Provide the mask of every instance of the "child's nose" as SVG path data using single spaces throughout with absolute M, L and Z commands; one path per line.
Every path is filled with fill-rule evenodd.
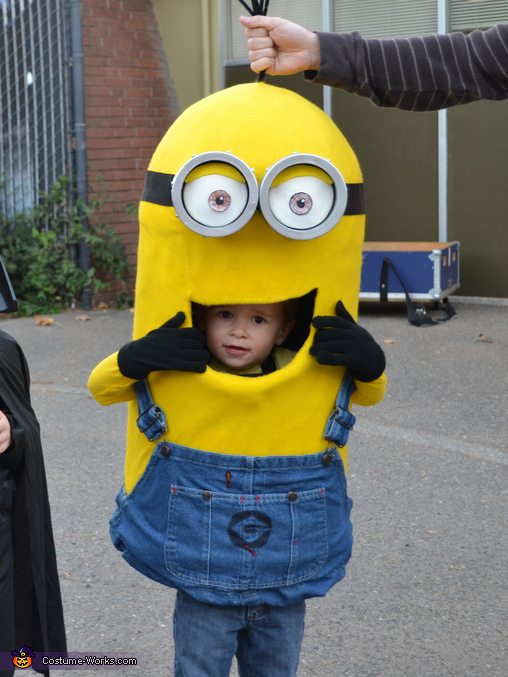
M 246 322 L 240 319 L 239 319 L 234 322 L 232 329 L 231 327 L 231 333 L 236 337 L 242 337 L 247 335 L 247 329 Z

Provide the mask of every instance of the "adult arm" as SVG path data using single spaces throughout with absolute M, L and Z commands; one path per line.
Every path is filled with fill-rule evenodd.
M 475 31 L 468 35 L 456 33 L 399 39 L 363 39 L 359 33 L 317 33 L 320 44 L 320 64 L 317 71 L 306 70 L 305 77 L 314 83 L 336 87 L 369 98 L 376 106 L 397 108 L 412 111 L 431 111 L 484 99 L 501 100 L 508 98 L 508 24 L 499 24 L 486 31 Z
M 458 32 L 445 35 L 432 35 L 399 39 L 364 39 L 358 32 L 346 33 L 314 33 L 287 20 L 273 17 L 253 16 L 239 19 L 246 29 L 252 70 L 259 72 L 264 69 L 269 75 L 282 75 L 305 71 L 305 77 L 313 83 L 332 86 L 368 98 L 377 106 L 392 107 L 413 111 L 430 111 L 483 99 L 500 100 L 508 98 L 508 23 L 499 24 L 486 31 L 475 31 L 468 35 Z

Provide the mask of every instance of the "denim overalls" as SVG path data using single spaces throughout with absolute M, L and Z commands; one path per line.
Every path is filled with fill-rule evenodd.
M 345 445 L 356 418 L 348 410 L 351 395 L 355 388 L 354 381 L 346 370 L 337 399 L 336 408 L 327 421 L 324 436 L 331 444 L 325 451 L 308 455 L 252 456 L 230 455 L 202 451 L 169 443 L 161 437 L 166 428 L 164 413 L 153 403 L 146 381 L 135 384 L 140 414 L 137 426 L 152 440 L 162 439 L 157 444 L 143 474 L 129 495 L 122 488 L 116 498 L 117 508 L 110 521 L 110 532 L 113 543 L 130 565 L 150 578 L 171 587 L 182 589 L 199 601 L 221 605 L 293 605 L 309 597 L 322 596 L 343 577 L 352 549 L 351 500 L 348 496 L 343 464 L 337 448 Z

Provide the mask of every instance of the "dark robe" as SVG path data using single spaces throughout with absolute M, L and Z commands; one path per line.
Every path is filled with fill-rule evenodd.
M 0 613 L 0 651 L 18 651 L 23 647 L 29 647 L 35 652 L 66 652 L 66 642 L 60 588 L 57 567 L 39 425 L 30 402 L 30 376 L 25 356 L 14 338 L 0 330 L 0 406 L 11 422 L 12 443 L 8 450 L 0 455 L 0 488 L 6 481 L 9 488 L 15 481 L 15 490 L 12 496 L 12 511 L 4 509 L 0 513 L 0 525 L 3 519 L 4 529 L 0 528 L 0 550 L 3 567 L 4 593 L 7 589 Z M 5 582 L 11 580 L 14 599 L 8 600 L 9 592 Z M 11 674 L 10 670 L 0 670 L 0 677 L 6 677 Z M 10 516 L 12 529 L 5 527 Z M 10 577 L 8 569 L 12 557 Z M 3 646 L 7 640 L 9 645 Z

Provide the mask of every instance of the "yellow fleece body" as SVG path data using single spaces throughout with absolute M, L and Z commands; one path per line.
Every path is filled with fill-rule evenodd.
M 330 232 L 311 240 L 294 240 L 274 231 L 258 211 L 240 231 L 224 237 L 205 237 L 188 229 L 176 216 L 175 208 L 140 202 L 140 230 L 133 338 L 140 338 L 183 310 L 186 316 L 184 326 L 191 326 L 191 302 L 207 305 L 272 303 L 300 297 L 316 289 L 313 316 L 334 314 L 339 298 L 355 318 L 357 314 L 365 215 L 344 216 Z M 147 379 L 155 402 L 164 409 L 168 422 L 167 441 L 211 452 L 247 455 L 299 455 L 319 452 L 326 448 L 323 431 L 342 380 L 344 368 L 320 365 L 309 353 L 315 332 L 314 328 L 292 361 L 281 370 L 255 378 L 245 378 L 208 369 L 202 374 L 183 372 L 152 372 Z M 295 152 L 315 154 L 331 161 L 349 185 L 363 182 L 356 156 L 336 125 L 318 108 L 293 92 L 262 83 L 224 89 L 189 108 L 176 120 L 155 151 L 148 170 L 174 175 L 193 156 L 209 151 L 229 151 L 251 167 L 259 185 L 267 168 Z M 115 353 L 98 365 L 90 377 L 89 388 L 101 404 L 129 401 L 125 487 L 129 493 L 145 468 L 154 447 L 136 428 L 137 409 L 131 380 L 120 375 Z M 353 402 L 369 406 L 381 401 L 385 390 L 385 376 L 372 383 L 358 383 Z

